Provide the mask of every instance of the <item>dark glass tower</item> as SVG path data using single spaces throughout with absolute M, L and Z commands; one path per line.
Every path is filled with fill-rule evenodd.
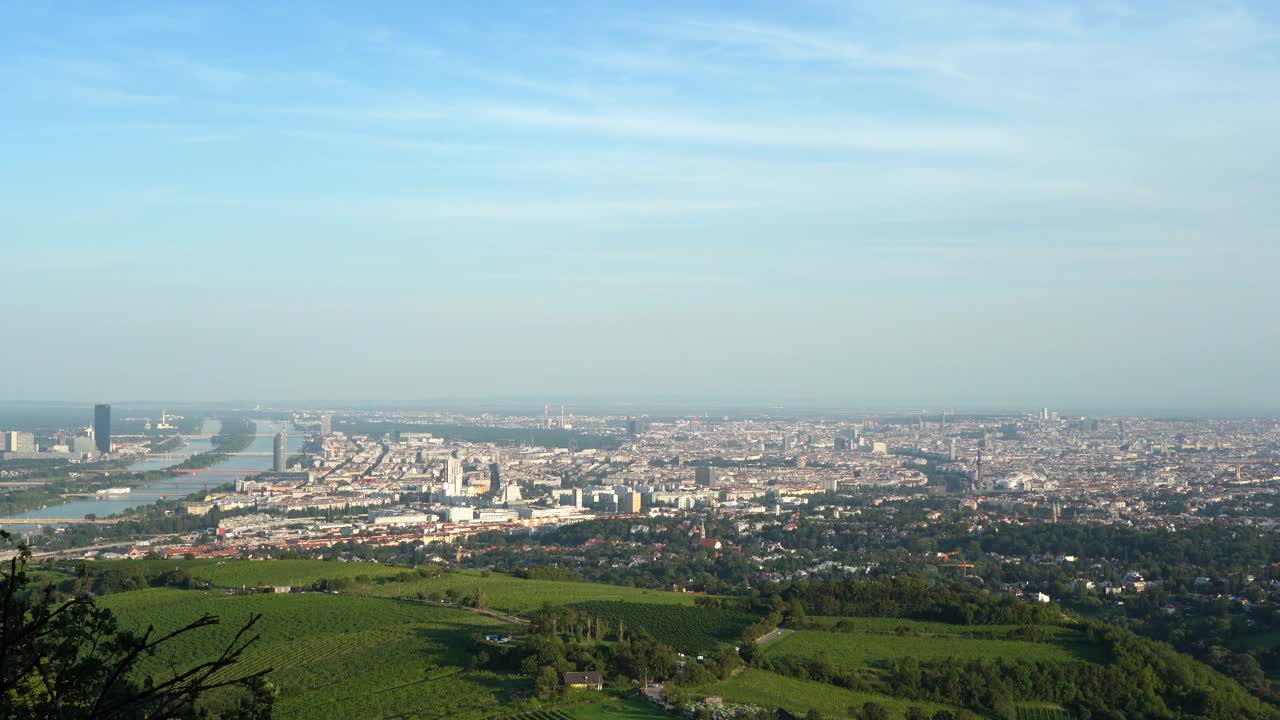
M 111 449 L 111 424 L 110 419 L 111 409 L 109 404 L 97 404 L 94 408 L 94 436 L 96 447 L 100 453 L 109 453 Z

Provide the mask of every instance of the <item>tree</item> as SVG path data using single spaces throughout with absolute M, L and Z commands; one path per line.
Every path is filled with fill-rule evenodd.
M 535 692 L 537 696 L 544 699 L 548 699 L 553 697 L 559 692 L 559 677 L 555 669 L 549 666 L 544 666 L 540 670 L 535 682 Z
M 862 720 L 889 720 L 889 713 L 886 707 L 873 701 L 869 701 L 863 704 L 861 715 Z
M 251 632 L 261 616 L 251 617 L 217 656 L 159 677 L 138 675 L 139 661 L 182 642 L 189 634 L 218 624 L 218 617 L 206 615 L 178 629 L 160 634 L 153 626 L 140 633 L 120 630 L 111 611 L 97 607 L 90 596 L 81 592 L 64 601 L 57 598 L 55 587 L 32 588 L 26 568 L 31 553 L 22 545 L 0 572 L 0 720 L 34 720 L 41 717 L 62 720 L 159 720 L 196 716 L 196 702 L 213 688 L 240 687 L 249 693 L 227 716 L 245 720 L 264 720 L 270 717 L 276 691 L 263 678 L 270 670 L 238 675 L 233 669 L 244 651 L 259 639 Z M 0 531 L 0 545 L 11 542 L 10 534 Z

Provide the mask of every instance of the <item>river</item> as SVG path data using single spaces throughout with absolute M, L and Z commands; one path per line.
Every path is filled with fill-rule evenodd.
M 221 472 L 217 470 L 270 470 L 272 466 L 273 437 L 286 423 L 267 421 L 255 421 L 255 435 L 249 446 L 239 453 L 231 455 L 200 473 L 175 475 L 145 486 L 135 487 L 129 494 L 77 499 L 14 515 L 15 518 L 81 518 L 90 513 L 103 517 L 137 507 L 152 504 L 161 499 L 176 499 L 198 491 L 203 487 L 213 487 L 231 482 L 245 474 L 236 472 Z M 126 471 L 154 471 L 177 465 L 192 456 L 212 449 L 211 439 L 222 427 L 217 419 L 205 419 L 198 435 L 186 436 L 186 445 L 176 450 L 140 459 L 128 465 Z M 292 431 L 288 438 L 288 454 L 297 454 L 305 438 Z M 34 523 L 30 526 L 20 524 L 11 526 L 21 531 L 34 530 Z

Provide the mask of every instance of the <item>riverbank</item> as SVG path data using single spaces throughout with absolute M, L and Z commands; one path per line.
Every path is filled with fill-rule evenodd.
M 285 425 L 274 421 L 236 421 L 227 421 L 225 431 L 217 420 L 208 420 L 204 437 L 192 437 L 184 452 L 190 462 L 176 463 L 180 458 L 139 460 L 132 468 L 146 468 L 140 481 L 134 473 L 114 473 L 108 481 L 113 484 L 131 484 L 133 492 L 116 495 L 77 499 L 8 517 L 30 522 L 12 524 L 22 532 L 37 532 L 41 527 L 60 526 L 68 534 L 80 526 L 56 522 L 64 518 L 123 518 L 125 526 L 146 514 L 146 509 L 165 502 L 164 509 L 172 511 L 191 494 L 231 483 L 242 477 L 271 470 L 274 437 Z M 295 433 L 289 435 L 287 450 L 291 453 L 299 452 L 305 437 Z M 197 517 L 170 511 L 169 518 Z M 181 464 L 186 472 L 175 472 Z M 211 441 L 218 436 L 218 446 Z
M 128 469 L 129 465 L 145 464 L 155 459 L 113 460 L 105 463 L 83 464 L 65 464 L 41 473 L 39 480 L 45 484 L 4 489 L 0 494 L 0 517 L 12 517 L 39 511 L 47 511 L 53 516 L 62 516 L 58 509 L 77 503 L 71 496 L 92 495 L 98 491 L 110 487 L 142 488 L 176 477 L 175 470 L 204 469 L 218 464 L 248 447 L 255 438 L 255 423 L 247 418 L 215 422 L 219 430 L 208 440 L 210 449 L 191 456 L 175 464 L 162 468 L 134 471 Z M 129 502 L 129 494 L 114 498 L 118 502 Z M 179 443 L 187 441 L 175 436 Z M 75 518 L 85 513 L 76 513 Z

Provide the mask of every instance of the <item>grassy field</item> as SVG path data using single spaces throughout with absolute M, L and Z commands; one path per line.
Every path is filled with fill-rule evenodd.
M 686 654 L 710 654 L 725 644 L 737 644 L 745 627 L 755 621 L 755 617 L 742 611 L 699 607 L 683 607 L 675 605 L 662 605 L 644 602 L 591 601 L 575 605 L 594 616 L 605 618 L 615 627 L 621 622 L 630 628 L 643 627 L 657 639 Z
M 974 638 L 1003 639 L 1011 632 L 1022 626 L 1016 625 L 961 625 L 939 622 L 886 617 L 858 617 L 812 616 L 807 619 L 817 625 L 834 628 L 838 622 L 845 621 L 852 630 L 863 632 L 875 632 L 897 634 L 900 628 L 904 629 L 910 634 L 921 634 L 939 637 L 953 636 Z M 1070 632 L 1065 628 L 1054 626 L 1041 626 L 1046 633 L 1056 636 Z
M 252 613 L 262 613 L 259 642 L 245 653 L 242 670 L 273 668 L 271 680 L 280 690 L 275 718 L 329 720 L 333 717 L 485 718 L 502 712 L 501 697 L 509 690 L 524 684 L 520 678 L 466 670 L 477 637 L 490 628 L 510 627 L 495 620 L 462 610 L 348 595 L 299 594 L 230 596 L 217 592 L 152 589 L 102 597 L 101 604 L 115 611 L 125 627 L 152 624 L 163 630 L 176 627 L 206 612 L 220 616 L 225 624 L 201 632 L 164 656 L 151 659 L 146 668 L 158 673 L 171 662 L 179 667 L 215 652 Z
M 1067 643 L 1045 643 L 977 638 L 943 635 L 899 635 L 881 632 L 832 632 L 804 630 L 789 633 L 763 646 L 769 656 L 807 658 L 824 657 L 837 667 L 852 671 L 862 667 L 881 667 L 897 659 L 910 657 L 922 661 L 945 658 L 974 659 L 1005 659 L 1009 660 L 1065 662 L 1082 659 L 1081 655 L 1071 649 Z
M 939 709 L 955 709 L 931 703 L 913 702 L 880 694 L 856 692 L 823 683 L 796 679 L 756 669 L 747 669 L 730 678 L 698 689 L 698 695 L 722 697 L 726 701 L 784 708 L 801 717 L 811 709 L 819 710 L 824 717 L 835 718 L 856 717 L 848 711 L 852 707 L 860 708 L 869 700 L 885 706 L 894 718 L 903 718 L 908 707 L 915 705 L 922 707 L 931 715 Z

